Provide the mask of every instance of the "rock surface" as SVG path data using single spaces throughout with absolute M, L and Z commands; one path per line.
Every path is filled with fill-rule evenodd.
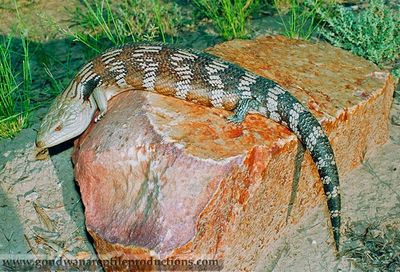
M 261 253 L 271 250 L 273 242 L 294 229 L 296 223 L 306 214 L 311 212 L 317 204 L 325 202 L 315 166 L 307 152 L 303 161 L 299 186 L 291 215 L 286 222 L 292 187 L 298 144 L 296 137 L 287 129 L 258 115 L 249 115 L 240 127 L 228 124 L 224 118 L 230 113 L 148 93 L 130 92 L 115 97 L 110 103 L 110 110 L 101 122 L 92 125 L 76 143 L 74 156 L 76 176 L 84 202 L 87 228 L 94 238 L 100 258 L 105 259 L 118 256 L 124 259 L 222 259 L 225 271 L 254 270 L 258 264 Z M 375 66 L 342 50 L 327 45 L 288 40 L 280 37 L 266 37 L 253 41 L 234 41 L 215 46 L 210 52 L 278 82 L 289 90 L 319 118 L 332 143 L 341 175 L 359 165 L 364 156 L 385 142 L 388 136 L 388 117 L 393 91 L 393 82 L 389 74 L 381 71 Z

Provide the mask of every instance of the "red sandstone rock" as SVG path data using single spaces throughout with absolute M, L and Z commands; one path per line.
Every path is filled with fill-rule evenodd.
M 286 216 L 291 192 L 298 141 L 288 129 L 258 115 L 249 115 L 240 127 L 226 122 L 225 117 L 231 114 L 222 110 L 207 108 L 168 97 L 142 92 L 128 92 L 115 97 L 110 103 L 109 113 L 98 123 L 93 124 L 76 143 L 74 156 L 76 176 L 84 202 L 87 228 L 94 239 L 100 259 L 119 257 L 126 259 L 170 258 L 175 259 L 224 259 L 224 271 L 253 271 L 261 252 L 265 252 L 272 243 L 293 228 L 294 224 L 317 205 L 325 202 L 315 166 L 307 152 L 303 163 L 300 184 L 292 213 L 287 225 Z M 277 37 L 266 37 L 253 41 L 232 41 L 213 47 L 210 52 L 278 82 L 289 90 L 319 118 L 332 143 L 341 175 L 356 167 L 367 153 L 386 141 L 388 136 L 388 117 L 394 85 L 389 74 L 381 71 L 373 64 L 324 43 L 316 44 Z

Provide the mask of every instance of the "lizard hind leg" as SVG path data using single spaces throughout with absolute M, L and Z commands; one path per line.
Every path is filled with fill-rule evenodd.
M 230 122 L 236 124 L 240 124 L 245 118 L 245 117 L 253 107 L 254 102 L 256 102 L 256 101 L 250 98 L 244 98 L 246 99 L 241 99 L 235 109 L 233 115 L 227 117 L 228 122 Z

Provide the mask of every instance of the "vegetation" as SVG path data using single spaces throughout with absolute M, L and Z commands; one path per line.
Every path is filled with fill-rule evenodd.
M 16 63 L 12 63 L 11 55 L 16 53 L 11 50 L 13 39 L 10 37 L 3 39 L 0 45 L 0 138 L 8 138 L 13 137 L 23 128 L 27 126 L 30 108 L 31 73 L 29 59 L 29 52 L 28 48 L 29 44 L 26 38 L 22 35 L 21 39 L 22 47 L 22 74 L 16 72 L 14 68 Z
M 357 55 L 365 58 L 379 65 L 383 65 L 387 62 L 392 62 L 399 58 L 400 50 L 400 15 L 399 10 L 392 10 L 386 5 L 383 0 L 371 0 L 369 5 L 366 9 L 356 13 L 341 6 L 336 6 L 332 11 L 324 9 L 317 10 L 324 22 L 321 26 L 320 33 L 324 39 L 334 45 L 350 51 Z
M 346 232 L 347 239 L 344 245 L 343 251 L 345 255 L 354 261 L 356 265 L 364 271 L 391 271 L 395 272 L 400 266 L 400 239 L 399 222 L 395 220 L 389 220 L 389 222 L 383 222 L 375 219 L 373 223 L 361 222 L 354 223 Z
M 259 4 L 259 0 L 237 0 L 233 1 L 229 0 L 195 0 L 196 5 L 198 6 L 203 14 L 210 19 L 217 29 L 219 33 L 224 39 L 229 40 L 236 38 L 245 38 L 247 34 L 246 28 L 246 24 L 248 19 L 251 14 Z
M 280 0 L 275 0 L 274 5 L 277 10 L 280 17 L 285 30 L 284 35 L 290 38 L 297 39 L 302 39 L 306 40 L 310 39 L 313 34 L 316 30 L 320 22 L 318 19 L 318 15 L 317 11 L 323 6 L 324 2 L 323 0 L 312 0 L 308 1 L 292 0 L 284 2 Z
M 92 49 L 97 52 L 102 51 L 102 47 L 104 38 L 110 42 L 113 46 L 124 44 L 128 42 L 145 41 L 150 41 L 160 37 L 165 43 L 167 34 L 171 36 L 176 34 L 178 27 L 181 23 L 182 18 L 179 7 L 175 4 L 168 4 L 164 3 L 160 0 L 135 0 L 117 1 L 111 5 L 109 0 L 82 0 L 83 7 L 78 7 L 72 12 L 73 22 L 79 28 L 74 31 L 62 29 L 63 31 Z

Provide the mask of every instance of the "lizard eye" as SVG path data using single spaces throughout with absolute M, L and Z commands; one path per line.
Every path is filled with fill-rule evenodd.
M 56 131 L 60 131 L 62 129 L 62 125 L 60 124 L 53 130 Z

